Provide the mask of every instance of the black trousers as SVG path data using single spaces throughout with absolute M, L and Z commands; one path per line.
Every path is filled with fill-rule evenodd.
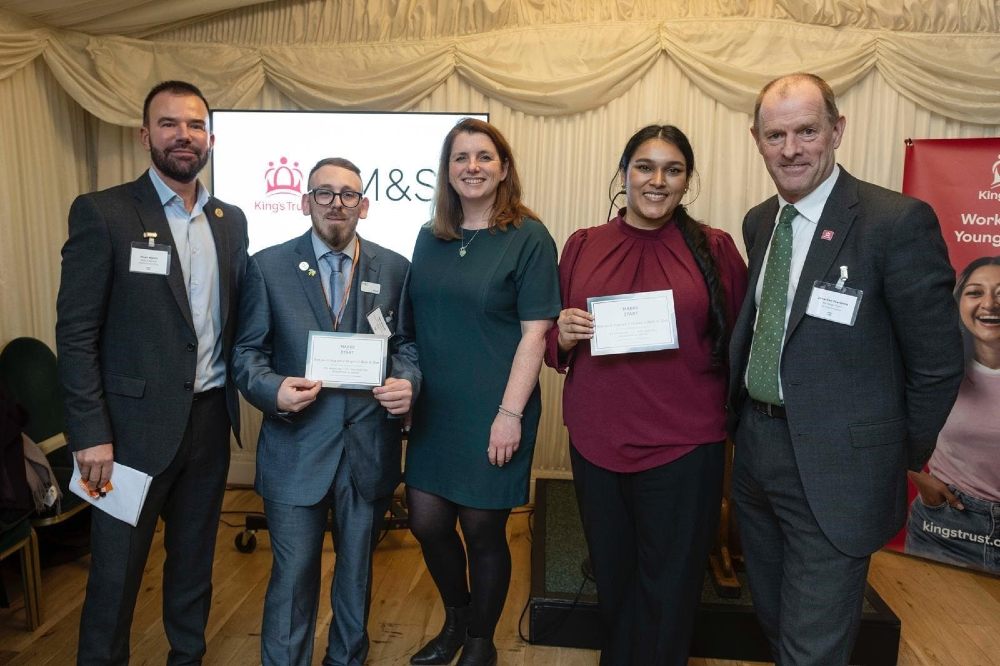
M 602 666 L 683 666 L 688 660 L 695 613 L 703 583 L 707 559 L 717 528 L 720 512 L 724 463 L 724 442 L 702 445 L 676 461 L 649 470 L 633 473 L 617 473 L 592 465 L 571 447 L 574 482 L 598 592 L 601 616 L 606 634 L 600 662 Z
M 174 459 L 164 471 L 153 479 L 136 528 L 97 509 L 92 510 L 92 545 L 91 566 L 81 620 L 77 662 L 80 666 L 128 664 L 130 630 L 138 592 L 158 517 L 164 521 L 163 624 L 171 648 L 165 663 L 172 665 L 199 664 L 205 652 L 204 632 L 211 604 L 212 568 L 218 524 L 230 459 L 229 440 L 230 423 L 224 391 L 218 389 L 193 402 L 187 429 Z

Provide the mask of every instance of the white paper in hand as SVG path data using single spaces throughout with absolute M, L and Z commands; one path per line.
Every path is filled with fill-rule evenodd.
M 152 478 L 151 476 L 133 468 L 114 462 L 111 480 L 113 489 L 103 497 L 93 498 L 84 490 L 80 483 L 81 475 L 74 455 L 73 460 L 74 469 L 70 484 L 71 491 L 95 507 L 133 526 L 137 524 L 140 512 L 146 498 Z

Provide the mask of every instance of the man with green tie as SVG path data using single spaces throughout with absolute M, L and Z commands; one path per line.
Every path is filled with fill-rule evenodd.
M 732 493 L 756 612 L 779 665 L 847 665 L 860 623 L 863 594 L 870 556 L 900 529 L 906 514 L 906 469 L 921 470 L 955 399 L 964 368 L 953 289 L 954 276 L 936 217 L 929 205 L 854 178 L 834 158 L 847 126 L 828 84 L 816 75 L 799 73 L 768 82 L 757 98 L 751 133 L 778 193 L 748 212 L 742 225 L 749 263 L 749 289 L 731 340 L 730 408 L 735 450 Z

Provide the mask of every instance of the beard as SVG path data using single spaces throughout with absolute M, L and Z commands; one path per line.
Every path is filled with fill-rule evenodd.
M 152 162 L 162 174 L 178 182 L 188 183 L 194 180 L 198 174 L 207 163 L 211 153 L 211 148 L 199 154 L 196 149 L 190 146 L 185 146 L 187 150 L 192 150 L 199 158 L 193 162 L 177 160 L 171 156 L 171 149 L 161 150 L 151 145 L 150 152 Z
M 330 248 L 339 250 L 344 248 L 351 240 L 355 232 L 357 224 L 357 220 L 348 219 L 343 221 L 333 222 L 327 221 L 324 216 L 317 220 L 314 216 L 313 221 L 313 227 L 317 234 Z

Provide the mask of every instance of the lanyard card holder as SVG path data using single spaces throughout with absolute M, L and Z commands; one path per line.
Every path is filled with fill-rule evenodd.
M 157 244 L 155 241 L 157 234 L 153 232 L 146 232 L 142 235 L 147 240 L 132 242 L 129 266 L 129 271 L 135 273 L 161 275 L 165 276 L 169 275 L 171 262 L 171 246 L 166 244 Z
M 819 281 L 814 282 L 807 309 L 806 314 L 814 317 L 849 326 L 854 326 L 864 291 L 844 286 L 848 277 L 847 266 L 840 266 L 840 277 L 836 284 Z

